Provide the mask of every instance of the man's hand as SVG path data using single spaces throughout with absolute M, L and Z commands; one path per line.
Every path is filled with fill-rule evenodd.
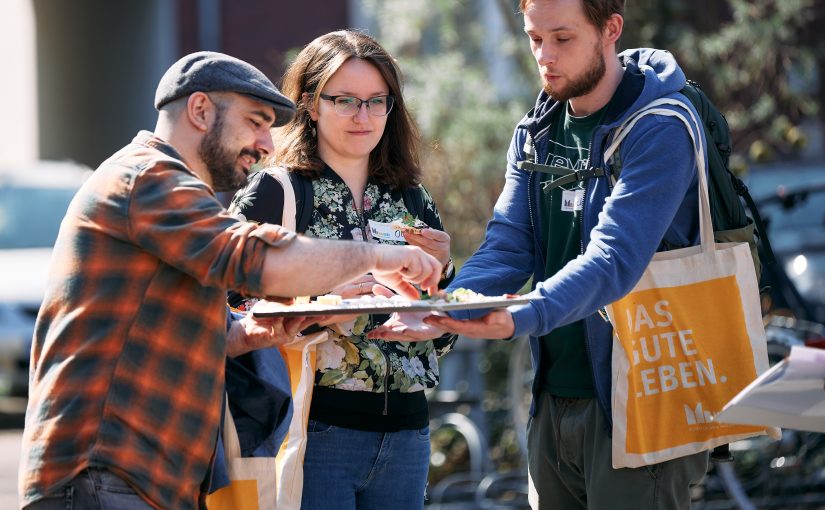
M 309 316 L 305 317 L 278 317 L 256 318 L 249 314 L 241 319 L 233 321 L 227 334 L 226 350 L 229 357 L 236 357 L 253 350 L 279 346 L 290 341 L 304 329 L 310 325 L 326 318 Z
M 412 285 L 418 285 L 425 290 L 435 292 L 440 278 L 442 267 L 438 260 L 417 247 L 413 246 L 375 245 L 377 258 L 372 273 L 378 283 L 382 284 L 411 299 L 419 299 L 419 291 Z
M 432 315 L 424 319 L 425 323 L 445 331 L 471 338 L 490 339 L 507 339 L 513 336 L 515 328 L 511 313 L 506 309 L 497 309 L 480 318 L 469 320 L 459 320 L 444 316 Z

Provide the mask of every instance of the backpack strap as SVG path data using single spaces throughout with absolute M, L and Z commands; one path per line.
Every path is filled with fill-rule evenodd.
M 281 225 L 291 230 L 298 232 L 296 224 L 298 219 L 297 210 L 297 194 L 298 189 L 292 184 L 298 182 L 293 176 L 295 172 L 287 172 L 284 168 L 277 167 L 265 169 L 266 173 L 276 180 L 280 184 L 283 189 L 283 211 L 281 217 Z
M 304 233 L 309 225 L 314 204 L 314 198 L 312 181 L 295 172 L 287 172 L 293 189 L 296 204 L 295 217 L 296 224 L 295 228 L 295 232 L 300 233 Z
M 735 190 L 738 195 L 744 199 L 750 211 L 758 233 L 760 242 L 757 246 L 757 248 L 766 265 L 775 265 L 777 261 L 770 242 L 768 238 L 765 224 L 752 197 L 749 192 L 748 187 L 737 177 L 731 173 L 728 173 L 731 179 Z
M 423 213 L 425 208 L 424 203 L 423 191 L 420 185 L 412 187 L 406 187 L 401 190 L 402 197 L 405 207 L 411 215 L 417 218 L 422 218 Z
M 542 164 L 526 161 L 521 161 L 517 163 L 517 168 L 529 171 L 535 171 L 561 177 L 550 181 L 543 182 L 543 188 L 546 192 L 557 187 L 592 178 L 606 175 L 605 169 L 593 167 L 583 170 L 570 171 L 570 169 L 556 166 Z

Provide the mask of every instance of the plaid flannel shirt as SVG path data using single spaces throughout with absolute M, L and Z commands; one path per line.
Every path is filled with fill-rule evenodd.
M 20 503 L 27 505 L 58 489 L 87 467 L 103 467 L 125 478 L 150 504 L 162 509 L 195 508 L 202 505 L 204 481 L 214 454 L 223 398 L 227 288 L 259 296 L 266 247 L 290 243 L 295 234 L 279 227 L 240 222 L 227 214 L 209 187 L 187 168 L 173 148 L 148 132 L 141 132 L 132 142 L 101 165 L 76 195 L 62 224 L 54 250 L 47 291 L 35 326 L 30 373 L 31 384 L 19 476 Z

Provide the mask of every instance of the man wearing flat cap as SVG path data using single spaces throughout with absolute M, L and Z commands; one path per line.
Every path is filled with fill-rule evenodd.
M 437 261 L 417 248 L 305 238 L 278 226 L 241 222 L 227 214 L 215 196 L 216 191 L 232 191 L 243 183 L 252 166 L 273 150 L 270 129 L 288 122 L 296 109 L 259 70 L 240 60 L 213 51 L 188 55 L 174 64 L 161 79 L 154 99 L 160 114 L 154 132 L 139 132 L 133 141 L 102 163 L 80 190 L 67 211 L 55 245 L 46 294 L 36 324 L 31 356 L 30 391 L 19 476 L 20 505 L 28 509 L 185 509 L 202 507 L 215 447 L 224 394 L 224 360 L 254 348 L 270 346 L 293 336 L 315 318 L 277 319 L 228 327 L 225 301 L 228 288 L 253 296 L 291 296 L 320 294 L 359 275 L 371 271 L 379 281 L 410 297 L 418 296 L 413 284 L 434 289 L 442 269 Z

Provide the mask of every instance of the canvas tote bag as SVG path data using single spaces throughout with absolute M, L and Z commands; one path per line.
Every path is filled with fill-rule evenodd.
M 660 99 L 649 104 L 622 125 L 605 153 L 606 162 L 635 123 L 645 115 L 665 115 L 680 118 L 692 136 L 698 166 L 700 234 L 701 242 L 699 246 L 656 253 L 640 280 L 629 294 L 605 308 L 614 329 L 612 363 L 612 400 L 613 416 L 612 463 L 614 468 L 649 465 L 707 450 L 719 445 L 768 432 L 765 427 L 717 423 L 713 418 L 731 398 L 768 368 L 765 331 L 762 323 L 758 284 L 748 243 L 714 243 L 702 140 L 690 127 L 699 125 L 692 111 L 681 102 L 673 99 Z M 678 106 L 678 111 L 667 109 L 664 105 Z
M 293 413 L 287 434 L 276 456 L 275 472 L 277 476 L 277 509 L 298 510 L 301 505 L 303 482 L 303 464 L 307 441 L 307 430 L 310 407 L 315 378 L 316 360 L 316 345 L 328 340 L 328 334 L 326 330 L 304 337 L 300 336 L 279 348 L 288 368 L 293 399 Z
M 288 368 L 293 402 L 293 413 L 287 434 L 276 456 L 275 472 L 277 476 L 277 510 L 298 510 L 301 505 L 303 482 L 303 464 L 307 441 L 307 430 L 309 413 L 315 378 L 316 362 L 316 345 L 329 339 L 329 333 L 325 330 L 305 336 L 299 336 L 279 348 Z M 265 170 L 281 183 L 284 191 L 284 202 L 282 218 L 282 226 L 295 231 L 296 223 L 296 205 L 294 191 L 288 175 L 283 169 L 274 168 Z
M 242 457 L 237 431 L 230 410 L 227 400 L 225 406 L 223 437 L 225 459 L 230 485 L 222 488 L 207 496 L 206 505 L 209 510 L 260 510 L 276 508 L 276 459 L 271 457 Z

